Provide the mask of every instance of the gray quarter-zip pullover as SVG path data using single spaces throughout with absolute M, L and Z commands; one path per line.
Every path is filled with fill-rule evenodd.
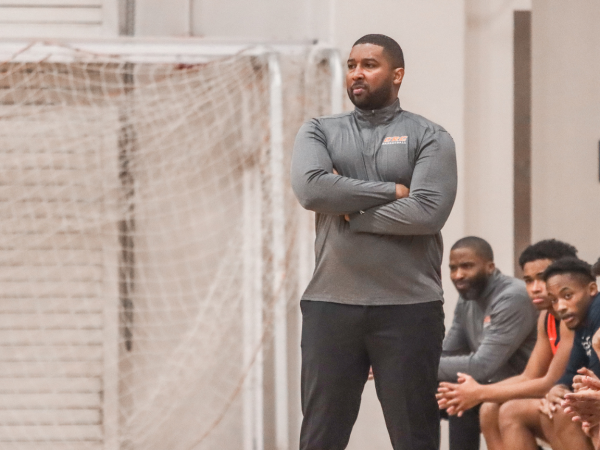
M 302 299 L 361 305 L 386 305 L 419 303 L 444 300 L 441 282 L 442 239 L 440 231 L 450 213 L 455 199 L 457 179 L 454 141 L 443 128 L 418 115 L 402 110 L 397 101 L 385 108 L 372 111 L 355 110 L 344 114 L 313 119 L 303 125 L 297 135 L 292 159 L 291 178 L 293 189 L 302 206 L 316 212 L 316 265 L 313 277 Z M 395 200 L 395 183 L 410 187 L 410 197 Z M 350 223 L 344 220 L 343 214 L 350 214 Z M 334 167 L 340 175 L 333 173 Z
M 529 298 L 523 281 L 504 275 L 497 270 L 489 279 L 485 288 L 476 300 L 466 300 L 460 296 L 455 309 L 453 323 L 443 342 L 443 351 L 438 374 L 439 381 L 456 381 L 457 372 L 467 373 L 481 383 L 496 382 L 523 372 L 536 341 L 538 313 Z

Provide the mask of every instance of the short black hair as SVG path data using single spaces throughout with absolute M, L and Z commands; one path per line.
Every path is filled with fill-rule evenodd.
M 487 261 L 494 261 L 494 256 L 492 248 L 490 244 L 482 238 L 474 236 L 468 236 L 458 240 L 452 247 L 450 251 L 460 248 L 469 248 L 475 251 L 476 254 L 482 258 Z
M 546 281 L 553 276 L 557 275 L 566 274 L 573 275 L 581 279 L 584 284 L 596 281 L 592 273 L 591 265 L 584 261 L 577 258 L 569 257 L 556 260 L 549 266 L 546 269 L 542 275 L 543 280 Z
M 600 276 L 600 257 L 593 266 L 592 269 L 592 273 L 596 276 Z
M 573 246 L 564 242 L 554 239 L 546 239 L 538 242 L 527 247 L 521 254 L 518 261 L 522 270 L 525 264 L 534 261 L 547 259 L 553 261 L 566 257 L 577 258 L 577 249 Z
M 380 46 L 383 48 L 386 55 L 393 68 L 404 68 L 405 66 L 403 52 L 399 44 L 393 39 L 385 35 L 379 34 L 368 34 L 357 40 L 353 45 L 353 47 L 360 44 L 371 44 Z

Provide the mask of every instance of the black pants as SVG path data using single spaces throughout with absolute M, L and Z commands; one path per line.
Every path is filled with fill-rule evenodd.
M 345 450 L 358 414 L 364 385 L 368 378 L 369 366 L 373 367 L 376 389 L 394 450 L 435 450 L 439 441 L 439 413 L 435 397 L 438 368 L 444 333 L 444 316 L 442 303 L 438 301 L 411 305 L 375 306 L 360 306 L 311 301 L 301 301 L 303 318 L 302 337 L 302 406 L 304 415 L 300 440 L 300 450 Z
M 479 405 L 464 412 L 462 417 L 454 416 L 448 416 L 444 410 L 442 413 L 442 417 L 449 420 L 449 450 L 479 450 L 480 446 L 480 430 L 479 413 L 480 405 Z

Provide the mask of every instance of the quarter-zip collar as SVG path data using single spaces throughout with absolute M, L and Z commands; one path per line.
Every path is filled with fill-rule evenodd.
M 489 277 L 486 285 L 479 297 L 476 301 L 483 307 L 486 308 L 488 305 L 492 292 L 498 284 L 498 280 L 501 276 L 501 272 L 496 268 L 492 274 Z
M 374 125 L 386 124 L 392 121 L 402 109 L 401 110 L 399 99 L 396 99 L 393 103 L 383 108 L 372 110 L 365 110 L 355 107 L 354 113 L 358 120 L 364 121 Z

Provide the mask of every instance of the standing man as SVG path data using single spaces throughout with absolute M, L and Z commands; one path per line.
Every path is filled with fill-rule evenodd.
M 470 235 L 454 243 L 450 253 L 450 276 L 460 295 L 454 314 L 453 323 L 443 343 L 443 352 L 439 369 L 439 379 L 443 382 L 455 382 L 459 376 L 469 375 L 480 383 L 493 383 L 521 373 L 525 367 L 536 342 L 536 331 L 537 313 L 528 296 L 524 283 L 520 280 L 502 274 L 495 267 L 492 248 L 487 241 Z M 463 411 L 461 417 L 449 416 L 451 450 L 478 450 L 480 441 L 479 406 Z
M 350 99 L 356 107 L 353 112 L 310 120 L 297 134 L 292 163 L 292 187 L 302 206 L 316 212 L 316 265 L 313 277 L 302 297 L 302 403 L 304 416 L 300 440 L 300 450 L 341 450 L 345 448 L 359 411 L 361 396 L 371 366 L 391 441 L 395 450 L 431 450 L 436 449 L 439 435 L 437 404 L 435 397 L 438 365 L 444 331 L 441 278 L 442 240 L 440 231 L 449 215 L 455 198 L 457 180 L 454 141 L 443 128 L 418 115 L 402 110 L 397 97 L 404 74 L 403 52 L 395 40 L 383 35 L 366 35 L 354 44 L 347 63 L 346 87 Z

